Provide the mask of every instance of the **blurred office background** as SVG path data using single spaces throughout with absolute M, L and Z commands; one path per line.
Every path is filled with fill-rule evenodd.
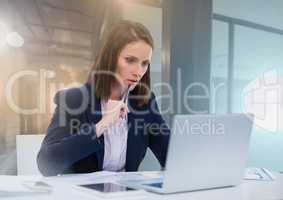
M 16 151 L 16 135 L 25 135 L 44 134 L 54 109 L 53 96 L 60 89 L 77 86 L 85 82 L 88 72 L 94 63 L 96 54 L 105 35 L 112 25 L 121 19 L 127 19 L 140 22 L 149 28 L 155 40 L 155 46 L 151 68 L 151 76 L 152 88 L 156 93 L 161 110 L 169 124 L 175 113 L 216 113 L 257 112 L 257 125 L 253 131 L 248 165 L 283 171 L 283 128 L 280 124 L 283 120 L 283 97 L 282 80 L 283 64 L 283 0 L 277 0 L 176 0 L 37 0 L 0 0 L 0 137 L 0 174 L 17 174 Z M 142 170 L 155 170 L 159 167 L 150 150 L 140 168 Z M 199 97 L 188 102 L 184 101 L 182 95 L 187 92 L 186 87 L 195 83 L 199 83 L 206 88 L 196 86 L 191 90 L 192 94 Z M 256 106 L 250 106 L 245 100 L 251 94 L 257 97 Z M 265 91 L 273 91 L 274 87 L 279 91 L 278 95 L 266 95 Z M 264 105 L 265 98 L 271 98 L 270 105 Z M 173 88 L 173 96 L 168 84 Z M 264 81 L 268 76 L 271 81 Z M 168 98 L 171 93 L 173 100 Z

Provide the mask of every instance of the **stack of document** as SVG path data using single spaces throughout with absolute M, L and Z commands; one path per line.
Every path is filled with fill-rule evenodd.
M 101 171 L 99 172 L 74 174 L 68 174 L 50 177 L 45 177 L 41 180 L 48 183 L 49 183 L 53 185 L 55 184 L 55 185 L 59 184 L 59 185 L 64 183 L 65 184 L 78 185 L 96 183 L 107 182 L 116 180 L 117 177 L 115 176 L 119 173 L 115 172 Z
M 42 181 L 53 184 L 60 183 L 71 183 L 77 185 L 89 184 L 93 183 L 112 182 L 118 182 L 126 180 L 141 180 L 154 178 L 158 178 L 162 176 L 162 172 L 158 171 L 138 172 L 119 172 L 99 171 L 101 172 L 97 172 L 82 174 L 70 174 L 53 177 L 46 177 L 42 179 Z

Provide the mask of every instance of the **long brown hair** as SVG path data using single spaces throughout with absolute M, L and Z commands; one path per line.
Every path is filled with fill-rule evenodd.
M 89 75 L 89 82 L 95 90 L 96 97 L 104 99 L 109 99 L 111 91 L 111 86 L 117 82 L 117 79 L 112 75 L 116 73 L 118 58 L 122 50 L 127 44 L 141 40 L 145 42 L 153 48 L 154 46 L 153 39 L 150 33 L 147 28 L 143 25 L 139 23 L 125 20 L 123 20 L 116 24 L 111 30 L 105 40 L 102 47 L 99 52 L 96 59 L 94 66 L 93 66 Z M 139 105 L 143 105 L 148 102 L 150 89 L 150 65 L 146 72 L 138 84 L 135 88 L 131 93 L 131 99 L 135 95 Z M 106 72 L 111 72 L 110 75 Z

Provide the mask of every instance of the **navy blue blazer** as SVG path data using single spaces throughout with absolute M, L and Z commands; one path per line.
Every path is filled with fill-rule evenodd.
M 75 88 L 59 91 L 55 96 L 54 100 L 57 106 L 46 135 L 42 143 L 37 158 L 38 167 L 41 173 L 45 176 L 52 176 L 60 174 L 73 173 L 88 173 L 102 170 L 104 155 L 104 138 L 102 134 L 98 139 L 96 136 L 95 124 L 100 121 L 102 117 L 100 99 L 96 98 L 93 89 L 88 83 L 79 88 Z M 165 122 L 160 113 L 156 102 L 155 95 L 151 92 L 149 101 L 146 105 L 138 106 L 137 102 L 130 93 L 128 102 L 130 113 L 128 113 L 128 134 L 125 171 L 137 171 L 139 166 L 143 159 L 146 153 L 147 147 L 151 149 L 163 168 L 165 164 L 170 133 L 170 129 Z

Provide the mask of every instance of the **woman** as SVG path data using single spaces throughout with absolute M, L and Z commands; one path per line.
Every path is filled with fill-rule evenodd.
M 86 173 L 104 170 L 111 171 L 137 171 L 140 164 L 146 154 L 147 146 L 151 149 L 163 168 L 165 164 L 170 130 L 160 114 L 154 94 L 150 90 L 150 63 L 153 47 L 153 40 L 148 30 L 141 24 L 128 21 L 122 21 L 113 28 L 99 53 L 94 66 L 90 73 L 88 82 L 80 88 L 73 88 L 61 91 L 56 94 L 54 100 L 57 106 L 46 135 L 37 158 L 38 167 L 43 175 L 49 176 L 67 173 Z

